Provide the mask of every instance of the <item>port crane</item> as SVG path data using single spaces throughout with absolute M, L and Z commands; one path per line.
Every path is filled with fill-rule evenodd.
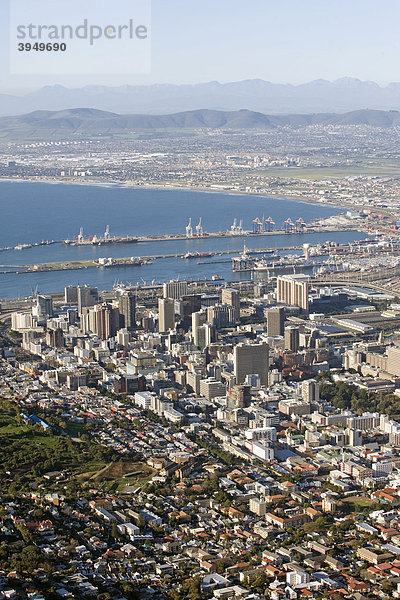
M 203 236 L 202 218 L 200 217 L 198 225 L 196 227 L 196 236 L 199 237 Z
M 186 237 L 188 238 L 192 238 L 193 236 L 193 230 L 191 220 L 191 218 L 189 218 L 189 221 L 187 226 L 186 227 Z
M 275 223 L 270 215 L 266 220 L 265 218 L 265 225 L 266 231 L 270 232 L 274 229 Z
M 285 233 L 292 233 L 294 230 L 295 226 L 293 222 L 290 217 L 284 221 L 284 227 Z
M 300 217 L 300 218 L 296 220 L 296 232 L 301 233 L 303 232 L 306 224 L 305 223 L 302 217 Z
M 233 235 L 242 235 L 243 233 L 243 221 L 241 220 L 239 221 L 239 225 L 237 224 L 237 220 L 235 217 L 232 225 L 230 229 L 230 234 Z
M 263 228 L 263 223 L 257 216 L 253 221 L 253 232 L 254 234 L 258 234 L 262 232 Z
M 257 216 L 253 221 L 253 233 L 255 234 L 259 234 L 272 231 L 275 224 L 275 223 L 270 215 L 267 219 L 264 214 L 261 219 Z

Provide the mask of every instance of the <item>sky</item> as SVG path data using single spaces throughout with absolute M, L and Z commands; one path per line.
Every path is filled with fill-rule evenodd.
M 109 85 L 169 83 L 196 83 L 216 80 L 222 82 L 259 78 L 273 82 L 298 84 L 321 78 L 331 80 L 343 77 L 354 77 L 364 80 L 371 80 L 383 85 L 393 81 L 400 81 L 400 37 L 399 33 L 400 13 L 400 0 L 151 0 L 150 40 L 151 44 L 151 65 L 146 74 L 128 72 L 87 74 L 71 73 L 10 74 L 9 57 L 9 44 L 17 43 L 10 36 L 10 4 L 21 0 L 0 0 L 0 93 L 24 93 L 46 85 L 59 84 L 69 87 L 81 87 L 88 84 Z M 77 5 L 75 20 L 88 15 L 101 20 L 101 4 L 109 10 L 110 0 L 81 0 Z M 135 0 L 113 0 L 127 15 L 131 14 Z M 52 5 L 63 4 L 65 0 L 52 0 Z M 29 0 L 39 5 L 50 0 Z M 129 61 L 129 56 L 124 55 L 124 60 Z

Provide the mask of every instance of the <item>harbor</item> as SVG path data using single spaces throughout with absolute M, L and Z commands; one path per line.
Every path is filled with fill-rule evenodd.
M 301 245 L 282 246 L 278 249 L 267 248 L 249 248 L 244 241 L 243 250 L 238 256 L 236 250 L 232 249 L 203 252 L 157 254 L 142 256 L 114 257 L 103 257 L 85 260 L 75 260 L 16 265 L 6 264 L 0 265 L 0 274 L 6 275 L 12 273 L 16 274 L 87 269 L 93 268 L 100 269 L 108 269 L 122 267 L 138 267 L 150 265 L 155 261 L 170 259 L 216 258 L 216 260 L 203 261 L 197 260 L 197 265 L 219 265 L 231 263 L 232 273 L 252 272 L 264 274 L 269 277 L 275 273 L 303 271 L 323 272 L 345 270 L 349 268 L 347 264 L 349 256 L 361 258 L 365 256 L 378 255 L 384 255 L 389 250 L 389 244 L 384 242 L 379 243 L 375 240 L 366 239 L 353 243 L 340 244 L 336 242 L 326 242 L 322 244 L 312 245 L 305 243 Z M 391 247 L 393 254 L 400 254 L 400 247 L 394 247 L 392 242 Z M 230 258 L 223 258 L 233 254 L 237 255 Z M 290 252 L 295 254 L 286 254 Z
M 313 247 L 328 241 L 342 245 L 365 239 L 367 232 L 360 222 L 336 220 L 343 210 L 331 206 L 313 205 L 286 199 L 184 191 L 103 189 L 81 186 L 63 185 L 57 188 L 57 202 L 64 208 L 62 220 L 54 218 L 54 187 L 46 184 L 22 183 L 18 186 L 2 184 L 12 201 L 8 209 L 13 217 L 3 229 L 0 243 L 3 248 L 0 259 L 1 297 L 30 294 L 33 286 L 43 293 L 63 289 L 64 285 L 87 284 L 110 290 L 116 280 L 148 286 L 174 278 L 182 280 L 221 278 L 226 281 L 241 281 L 267 277 L 263 271 L 232 271 L 232 258 L 240 256 L 245 241 L 251 254 L 263 265 L 263 260 L 276 261 L 288 254 L 302 256 L 304 242 Z M 33 198 L 35 202 L 35 212 L 30 211 Z M 67 240 L 81 243 L 62 243 Z M 130 239 L 138 240 L 129 244 Z
M 22 242 L 12 246 L 0 247 L 0 252 L 16 250 L 20 251 L 42 246 L 51 246 L 57 244 L 74 247 L 95 247 L 164 241 L 168 242 L 172 241 L 214 239 L 221 238 L 225 239 L 282 235 L 288 236 L 293 235 L 303 235 L 324 232 L 334 233 L 338 231 L 351 230 L 351 228 L 342 226 L 339 228 L 315 222 L 306 223 L 302 218 L 297 219 L 295 223 L 289 218 L 284 221 L 281 227 L 275 227 L 275 223 L 270 216 L 266 219 L 263 215 L 262 220 L 257 217 L 253 221 L 253 227 L 250 231 L 244 229 L 241 220 L 238 225 L 236 218 L 227 230 L 208 232 L 203 229 L 201 217 L 196 228 L 192 228 L 191 219 L 185 229 L 185 233 L 165 233 L 146 235 L 111 235 L 109 224 L 102 235 L 92 234 L 86 234 L 82 225 L 78 234 L 70 238 L 59 240 L 44 240 L 37 242 Z M 187 252 L 185 258 L 200 258 L 209 256 L 209 253 Z

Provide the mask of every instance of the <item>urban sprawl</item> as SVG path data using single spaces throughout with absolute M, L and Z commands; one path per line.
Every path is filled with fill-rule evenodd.
M 258 133 L 199 132 L 194 136 L 128 140 L 74 140 L 10 144 L 2 148 L 1 178 L 13 179 L 114 182 L 119 184 L 182 187 L 291 196 L 343 206 L 344 213 L 308 225 L 301 220 L 275 225 L 290 246 L 290 233 L 359 229 L 370 237 L 359 243 L 302 244 L 295 256 L 268 256 L 268 248 L 231 257 L 233 271 L 259 272 L 254 280 L 230 282 L 218 278 L 132 286 L 117 284 L 107 292 L 90 285 L 68 286 L 60 293 L 1 300 L 0 318 L 0 599 L 195 600 L 280 600 L 289 599 L 374 600 L 400 597 L 400 266 L 399 175 L 395 173 L 399 132 L 361 126 L 324 128 L 316 125 L 305 130 Z M 73 264 L 50 263 L 18 266 L 28 271 L 114 266 L 130 259 L 104 259 Z M 272 233 L 273 220 L 260 215 L 247 233 L 237 221 L 225 235 L 255 236 Z M 83 229 L 73 240 L 51 241 L 71 245 L 141 242 L 140 238 L 112 238 L 108 226 L 103 237 L 86 239 Z M 180 238 L 205 237 L 201 222 L 187 225 Z M 218 252 L 183 254 L 183 259 L 211 257 Z M 164 258 L 159 256 L 135 258 L 135 265 Z

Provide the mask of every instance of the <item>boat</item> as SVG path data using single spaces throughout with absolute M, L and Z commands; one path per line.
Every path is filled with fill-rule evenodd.
M 198 258 L 202 258 L 214 256 L 212 252 L 188 252 L 182 257 L 186 259 Z
M 81 246 L 92 245 L 99 246 L 115 244 L 125 244 L 136 243 L 138 242 L 138 238 L 131 236 L 123 236 L 125 237 L 118 236 L 110 237 L 109 226 L 107 225 L 104 235 L 101 237 L 89 235 L 84 234 L 82 226 L 78 235 L 71 240 L 69 239 L 63 240 L 63 244 L 73 246 Z

